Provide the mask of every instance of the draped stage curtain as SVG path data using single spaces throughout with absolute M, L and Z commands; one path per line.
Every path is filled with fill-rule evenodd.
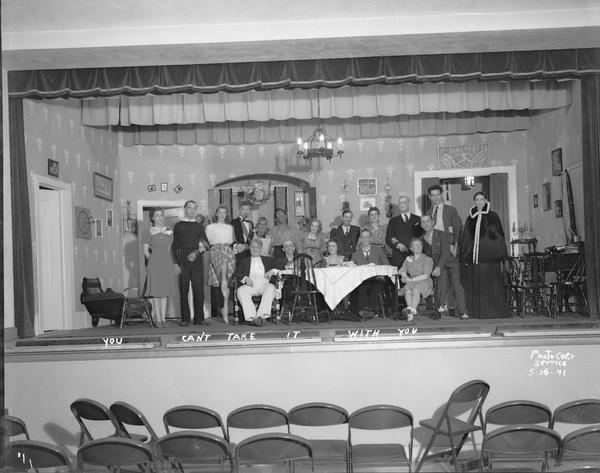
M 238 92 L 253 90 L 289 89 L 333 88 L 347 85 L 362 86 L 376 84 L 483 81 L 492 80 L 541 79 L 561 77 L 579 78 L 600 73 L 600 48 L 583 49 L 444 54 L 285 61 L 167 66 L 150 66 L 61 70 L 9 71 L 9 97 L 55 98 L 60 97 L 95 97 L 121 95 L 143 95 L 150 94 Z
M 582 104 L 582 144 L 584 187 L 585 243 L 585 249 L 587 284 L 587 292 L 591 313 L 591 318 L 597 319 L 600 315 L 600 184 L 600 76 L 586 78 L 581 82 Z
M 490 175 L 490 180 L 489 199 L 491 203 L 491 209 L 498 214 L 501 223 L 504 231 L 507 247 L 509 246 L 511 229 L 509 220 L 508 205 L 508 173 L 496 173 Z
M 9 99 L 10 152 L 11 172 L 12 218 L 13 240 L 13 255 L 15 322 L 19 338 L 34 336 L 34 322 L 35 318 L 34 307 L 33 270 L 32 252 L 33 254 L 30 215 L 30 208 L 28 192 L 28 177 L 25 150 L 23 111 L 23 99 Z
M 82 124 L 93 126 L 122 125 L 160 125 L 217 122 L 238 122 L 298 119 L 302 120 L 318 118 L 317 93 L 319 98 L 321 118 L 384 117 L 445 112 L 453 113 L 489 110 L 531 110 L 560 108 L 571 104 L 571 91 L 570 82 L 543 81 L 531 82 L 522 80 L 509 82 L 481 82 L 378 85 L 317 90 L 300 90 L 251 91 L 235 94 L 220 92 L 213 94 L 196 94 L 148 95 L 141 97 L 129 97 L 125 95 L 115 97 L 87 99 L 82 101 Z

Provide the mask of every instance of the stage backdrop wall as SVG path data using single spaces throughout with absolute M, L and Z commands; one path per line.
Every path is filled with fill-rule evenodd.
M 122 288 L 123 275 L 122 244 L 118 200 L 119 193 L 118 154 L 118 135 L 107 128 L 96 128 L 81 126 L 81 103 L 78 99 L 35 100 L 25 99 L 24 104 L 24 123 L 27 164 L 31 186 L 33 173 L 47 177 L 47 159 L 59 161 L 59 180 L 72 184 L 72 204 L 90 209 L 92 216 L 102 219 L 103 229 L 103 238 L 82 239 L 74 237 L 74 276 L 75 314 L 70 314 L 73 328 L 91 326 L 90 318 L 84 315 L 85 310 L 79 301 L 82 277 L 100 277 L 104 287 Z M 98 172 L 113 179 L 113 203 L 93 196 L 93 172 Z M 114 227 L 106 228 L 106 209 L 113 209 Z M 34 193 L 29 191 L 32 214 L 32 235 L 35 235 Z M 34 268 L 37 263 L 34 241 Z M 38 311 L 38 302 L 36 297 L 36 311 Z
M 568 170 L 572 183 L 577 227 L 580 236 L 584 237 L 582 143 L 581 132 L 581 93 L 579 81 L 573 81 L 572 102 L 570 106 L 547 112 L 531 117 L 530 122 L 529 138 L 527 142 L 527 160 L 528 186 L 526 190 L 529 199 L 523 202 L 523 208 L 526 201 L 530 214 L 529 222 L 533 225 L 535 234 L 539 241 L 538 245 L 542 248 L 551 245 L 566 244 L 566 230 L 569 226 L 569 212 L 564 172 L 561 176 L 553 176 L 551 152 L 558 148 L 562 149 L 563 169 Z M 544 210 L 544 196 L 543 185 L 546 181 L 551 184 L 551 209 Z M 561 200 L 563 217 L 556 217 L 555 200 Z M 538 208 L 533 207 L 534 194 L 538 194 Z

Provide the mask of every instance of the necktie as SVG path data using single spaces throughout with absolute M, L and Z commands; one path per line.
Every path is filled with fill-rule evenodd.
M 249 229 L 248 220 L 243 219 L 242 222 L 242 226 L 243 232 L 245 239 L 247 239 L 249 234 Z
M 438 208 L 437 205 L 434 209 L 433 216 L 433 222 L 435 226 L 437 223 L 437 218 Z
M 406 224 L 408 221 L 408 216 L 405 214 L 403 214 L 403 219 Z
M 364 252 L 366 261 L 369 262 L 369 258 L 370 252 L 371 251 L 367 250 Z
M 346 226 L 344 229 L 344 235 L 347 236 L 348 234 L 348 229 Z

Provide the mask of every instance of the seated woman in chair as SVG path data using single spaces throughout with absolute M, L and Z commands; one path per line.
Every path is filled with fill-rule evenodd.
M 327 267 L 336 266 L 340 266 L 344 263 L 345 259 L 344 255 L 339 254 L 338 242 L 335 240 L 330 240 L 327 244 L 327 253 L 325 257 L 319 262 L 321 266 Z
M 399 271 L 403 283 L 405 284 L 398 294 L 405 296 L 407 307 L 402 310 L 402 312 L 408 322 L 412 322 L 417 312 L 417 308 L 422 297 L 427 297 L 433 294 L 433 283 L 431 278 L 431 274 L 433 269 L 433 260 L 423 253 L 423 242 L 418 238 L 413 238 L 410 242 L 409 247 L 413 254 L 405 260 Z

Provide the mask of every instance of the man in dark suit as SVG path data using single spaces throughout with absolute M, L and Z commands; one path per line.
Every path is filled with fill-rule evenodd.
M 253 239 L 249 245 L 250 256 L 243 258 L 237 266 L 233 277 L 241 284 L 237 290 L 237 296 L 243 311 L 244 319 L 250 323 L 257 326 L 262 326 L 265 319 L 271 317 L 272 304 L 276 294 L 276 287 L 268 281 L 275 273 L 275 263 L 272 257 L 264 256 L 260 256 L 260 252 L 263 244 L 260 239 Z M 257 311 L 252 301 L 253 296 L 261 296 L 261 301 Z
M 434 268 L 431 275 L 438 278 L 436 299 L 439 305 L 438 310 L 442 316 L 447 310 L 445 305 L 449 292 L 452 291 L 456 302 L 456 308 L 463 319 L 468 318 L 466 311 L 465 293 L 460 281 L 460 266 L 458 261 L 451 250 L 451 241 L 450 234 L 441 231 L 434 228 L 432 217 L 428 215 L 421 216 L 421 223 L 424 233 L 422 237 L 424 254 L 432 258 L 434 263 Z
M 234 230 L 236 257 L 236 263 L 238 263 L 241 259 L 250 255 L 249 248 L 250 241 L 253 239 L 254 233 L 254 224 L 249 218 L 251 206 L 247 201 L 241 201 L 239 207 L 239 217 L 235 218 L 232 223 Z
M 378 297 L 385 289 L 385 280 L 381 277 L 375 277 L 365 281 L 357 288 L 352 293 L 350 299 L 352 311 L 363 319 L 371 317 L 375 315 L 375 310 L 378 309 Z M 389 265 L 389 262 L 382 248 L 371 245 L 372 241 L 371 231 L 366 228 L 360 231 L 360 248 L 351 255 L 351 261 L 358 265 Z
M 352 225 L 353 213 L 348 209 L 343 211 L 342 216 L 342 224 L 339 226 L 332 229 L 330 233 L 330 239 L 337 241 L 339 254 L 343 254 L 348 261 L 350 259 L 356 250 L 357 243 L 360 236 L 360 229 L 358 226 Z
M 386 235 L 386 243 L 393 249 L 392 256 L 392 264 L 400 268 L 404 262 L 410 251 L 408 247 L 411 239 L 420 237 L 423 232 L 420 222 L 420 217 L 410 212 L 410 199 L 405 196 L 401 196 L 398 201 L 398 206 L 401 213 L 389 220 Z

